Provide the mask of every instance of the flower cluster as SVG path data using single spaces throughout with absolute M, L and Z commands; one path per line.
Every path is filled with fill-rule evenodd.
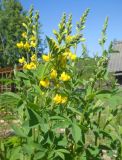
M 53 101 L 57 104 L 63 104 L 67 102 L 67 97 L 64 97 L 59 94 L 56 94 L 54 98 L 53 97 Z
M 73 62 L 73 65 L 77 57 L 72 51 L 71 53 L 70 47 L 65 48 L 64 50 L 60 52 L 60 50 L 61 46 L 56 42 L 54 40 L 50 39 L 51 42 L 49 43 L 52 45 L 52 49 L 50 52 L 52 53 L 44 54 L 42 56 L 42 65 L 46 65 L 45 64 L 46 61 L 47 67 L 42 78 L 39 78 L 38 76 L 39 81 L 38 83 L 43 92 L 48 91 L 53 87 L 56 89 L 55 95 L 53 99 L 53 100 L 55 103 L 56 104 L 62 104 L 66 103 L 68 97 L 62 96 L 61 90 L 60 90 L 63 85 L 67 85 L 68 81 L 72 80 L 71 79 L 71 73 L 69 69 L 68 67 L 67 69 L 68 64 Z M 36 49 L 38 40 L 36 38 L 36 34 L 32 30 L 34 30 L 35 26 L 33 24 L 32 29 L 30 32 L 27 31 L 22 33 L 22 41 L 21 41 L 17 43 L 17 47 L 20 49 L 25 49 L 22 51 L 26 52 L 27 56 L 19 58 L 19 63 L 23 65 L 23 69 L 32 70 L 32 69 L 36 69 L 39 63 L 38 61 Z M 66 44 L 70 43 L 74 40 L 74 36 L 70 35 L 67 35 L 65 39 Z M 25 26 L 25 30 L 27 25 L 25 24 L 22 25 Z M 58 89 L 58 93 L 57 95 L 57 91 Z M 28 58 L 26 59 L 25 57 L 26 57 Z M 50 67 L 48 67 L 49 64 Z
M 21 41 L 16 44 L 19 49 L 23 49 L 28 50 L 31 48 L 35 48 L 37 46 L 36 41 L 36 37 L 32 35 L 29 40 L 26 40 L 27 36 L 26 32 L 24 32 L 23 34 L 22 32 L 22 37 L 25 38 L 25 42 Z
M 29 69 L 27 70 L 36 69 L 37 65 L 37 57 L 34 53 L 31 57 L 31 62 L 29 63 L 27 63 L 24 57 L 20 58 L 19 61 L 20 64 L 23 64 L 23 69 Z
M 31 63 L 25 63 L 23 67 L 23 69 L 26 69 L 31 70 L 32 69 L 36 69 L 37 65 L 33 62 L 29 62 Z

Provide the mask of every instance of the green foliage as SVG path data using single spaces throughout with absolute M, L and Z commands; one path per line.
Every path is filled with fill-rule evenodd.
M 66 20 L 67 16 L 64 14 L 59 25 L 59 30 L 54 32 L 56 40 L 47 37 L 50 54 L 43 57 L 40 63 L 37 59 L 37 67 L 33 69 L 24 69 L 23 72 L 15 72 L 15 81 L 18 92 L 13 94 L 7 93 L 0 96 L 1 103 L 5 102 L 5 96 L 11 98 L 14 103 L 13 107 L 17 114 L 16 115 L 20 122 L 20 123 L 12 125 L 12 129 L 14 130 L 15 136 L 9 138 L 4 141 L 1 140 L 1 150 L 0 155 L 3 160 L 15 160 L 20 159 L 36 160 L 40 159 L 45 160 L 81 160 L 101 160 L 103 150 L 105 150 L 110 157 L 114 158 L 115 150 L 117 159 L 122 159 L 122 147 L 121 134 L 122 130 L 120 125 L 113 130 L 112 124 L 116 125 L 115 120 L 121 108 L 116 108 L 117 103 L 114 105 L 110 103 L 110 98 L 113 99 L 113 97 L 118 91 L 115 86 L 115 83 L 109 87 L 104 87 L 109 79 L 107 71 L 107 66 L 109 50 L 104 50 L 104 46 L 106 34 L 107 22 L 106 20 L 102 33 L 101 44 L 103 53 L 101 57 L 96 57 L 95 62 L 88 58 L 78 59 L 75 54 L 77 45 L 82 42 L 83 35 L 80 34 L 84 27 L 87 15 L 89 10 L 86 10 L 77 25 L 76 34 L 71 35 L 72 21 L 71 15 L 68 20 Z M 84 67 L 81 72 L 76 67 L 79 60 L 85 64 L 90 62 L 94 64 L 93 70 L 93 74 L 90 74 L 88 78 L 84 77 Z M 10 102 L 6 98 L 6 104 Z
M 19 40 L 22 33 L 24 29 L 22 26 L 22 23 L 26 21 L 26 15 L 24 10 L 23 9 L 22 5 L 18 1 L 14 0 L 3 0 L 1 1 L 0 2 L 0 66 L 3 67 L 11 65 L 13 66 L 16 62 L 18 58 L 18 55 L 16 45 L 17 41 Z
M 27 18 L 27 13 L 23 8 L 23 7 L 19 1 L 17 0 L 1 0 L 0 3 L 0 67 L 4 67 L 9 66 L 13 67 L 16 64 L 18 64 L 18 58 L 23 55 L 25 56 L 25 55 L 24 51 L 23 54 L 19 52 L 16 45 L 17 43 L 18 42 L 23 40 L 21 36 L 26 30 L 25 28 L 28 26 L 24 26 L 22 25 L 27 23 L 29 25 L 33 23 Z M 39 44 L 38 51 L 35 51 L 41 54 L 44 50 L 45 46 L 43 41 L 40 36 L 41 34 L 40 30 L 38 29 L 42 26 L 41 25 L 38 20 L 39 19 L 39 15 L 36 11 L 35 16 L 34 18 L 33 15 L 34 10 L 32 6 L 29 17 L 33 17 L 32 19 L 32 20 L 35 19 L 37 20 L 33 22 L 35 26 L 35 30 L 37 30 L 36 35 L 37 33 L 36 37 L 38 37 L 38 46 Z M 32 26 L 30 26 L 30 31 Z M 30 32 L 29 29 L 28 32 Z

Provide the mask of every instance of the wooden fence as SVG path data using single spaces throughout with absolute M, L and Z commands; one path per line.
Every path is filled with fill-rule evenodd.
M 0 68 L 0 93 L 7 91 L 15 91 L 15 84 L 12 82 L 14 74 L 14 68 L 10 67 L 6 67 L 8 68 Z M 17 67 L 17 70 L 22 70 L 22 68 L 21 67 Z

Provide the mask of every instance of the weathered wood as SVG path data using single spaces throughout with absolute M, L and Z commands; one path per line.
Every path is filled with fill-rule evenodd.
M 4 92 L 5 91 L 15 91 L 15 85 L 12 83 L 8 84 L 7 85 L 4 81 L 8 79 L 8 80 L 12 80 L 13 78 L 14 72 L 14 68 L 10 67 L 5 67 L 7 68 L 0 68 L 0 93 Z M 17 69 L 15 70 L 22 70 L 22 67 L 20 66 L 15 68 Z

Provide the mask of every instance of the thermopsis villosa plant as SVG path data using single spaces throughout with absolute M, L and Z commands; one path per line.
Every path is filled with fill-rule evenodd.
M 116 115 L 113 109 L 108 107 L 104 102 L 103 98 L 106 94 L 109 95 L 115 94 L 115 90 L 114 86 L 108 89 L 104 89 L 105 83 L 108 79 L 107 66 L 109 50 L 104 50 L 104 44 L 106 40 L 106 30 L 108 22 L 108 17 L 106 20 L 102 32 L 102 36 L 99 42 L 102 48 L 102 56 L 96 59 L 96 68 L 90 78 L 86 80 L 82 79 L 78 71 L 77 73 L 76 65 L 79 59 L 76 54 L 78 44 L 84 42 L 84 37 L 82 32 L 85 27 L 85 23 L 89 10 L 88 8 L 82 16 L 76 26 L 76 34 L 72 35 L 72 15 L 67 16 L 63 14 L 57 30 L 52 31 L 57 39 L 46 37 L 49 50 L 49 54 L 43 54 L 42 57 L 38 58 L 38 35 L 37 33 L 38 23 L 32 24 L 32 10 L 28 18 L 29 24 L 24 24 L 26 31 L 23 35 L 23 41 L 17 43 L 17 47 L 21 50 L 25 50 L 28 56 L 24 57 L 20 57 L 19 61 L 23 67 L 23 71 L 19 72 L 15 70 L 15 81 L 17 89 L 17 93 L 4 93 L 1 97 L 6 96 L 6 104 L 7 102 L 7 96 L 13 98 L 16 103 L 13 110 L 16 111 L 16 115 L 20 122 L 16 125 L 11 126 L 15 135 L 7 139 L 1 143 L 1 151 L 0 155 L 3 159 L 8 160 L 61 160 L 59 159 L 68 160 L 101 160 L 103 155 L 103 149 L 112 158 L 114 154 L 115 150 L 119 160 L 122 155 L 120 152 L 121 148 L 119 144 L 122 143 L 113 137 L 110 125 L 111 121 Z M 109 117 L 105 117 L 106 108 L 110 108 Z M 35 19 L 38 19 L 38 14 L 36 14 Z

